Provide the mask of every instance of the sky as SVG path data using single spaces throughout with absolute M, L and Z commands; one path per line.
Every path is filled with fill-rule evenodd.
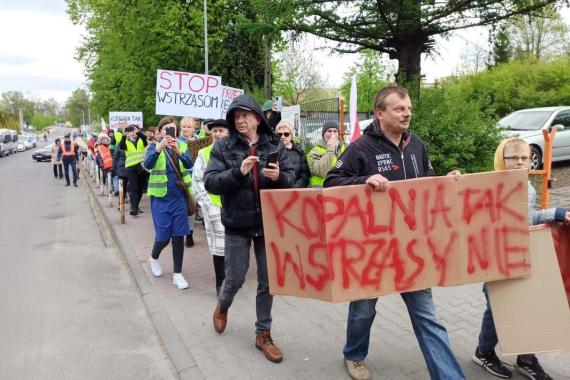
M 73 25 L 66 14 L 66 5 L 64 0 L 0 0 L 0 92 L 15 90 L 23 92 L 26 97 L 44 100 L 53 97 L 62 105 L 74 89 L 87 85 L 82 64 L 75 59 L 77 48 L 80 44 L 85 31 L 83 27 Z M 476 45 L 487 47 L 487 32 L 481 28 L 461 31 L 448 40 L 438 39 L 437 52 L 433 57 L 424 57 L 422 61 L 422 72 L 429 83 L 438 78 L 448 76 L 456 72 L 466 51 Z M 324 41 L 310 37 L 309 42 L 315 49 L 316 58 L 323 70 L 322 74 L 330 87 L 340 87 L 344 73 L 357 61 L 358 55 L 346 55 L 330 54 L 321 48 L 328 44 Z M 562 11 L 564 19 L 570 22 L 570 10 L 566 8 Z

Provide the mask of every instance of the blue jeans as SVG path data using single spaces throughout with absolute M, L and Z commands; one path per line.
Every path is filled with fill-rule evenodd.
M 431 289 L 402 293 L 401 294 L 409 313 L 413 328 L 432 380 L 445 379 L 465 379 L 465 376 L 451 349 L 446 329 L 436 319 Z M 371 327 L 376 314 L 375 306 L 378 298 L 350 302 L 347 326 L 347 341 L 343 351 L 345 358 L 354 361 L 364 360 L 368 353 Z
M 113 175 L 112 180 L 113 191 L 119 191 L 119 178 L 118 176 L 114 176 Z
M 220 309 L 223 311 L 227 310 L 231 305 L 235 296 L 244 283 L 249 266 L 251 241 L 253 241 L 257 267 L 257 279 L 258 283 L 256 299 L 256 310 L 257 320 L 255 324 L 257 335 L 264 331 L 270 331 L 272 319 L 271 314 L 273 297 L 269 292 L 268 273 L 264 236 L 251 237 L 234 234 L 225 234 L 225 278 L 222 284 L 219 294 Z

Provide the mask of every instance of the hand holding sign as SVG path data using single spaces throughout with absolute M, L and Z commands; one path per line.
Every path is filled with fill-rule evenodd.
M 379 174 L 377 174 L 370 177 L 366 180 L 366 184 L 373 188 L 375 192 L 376 191 L 383 192 L 387 190 L 387 186 L 389 181 L 388 179 Z

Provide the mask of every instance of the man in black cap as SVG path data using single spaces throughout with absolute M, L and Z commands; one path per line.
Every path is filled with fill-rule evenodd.
M 309 169 L 311 173 L 310 182 L 310 187 L 322 187 L 325 178 L 328 172 L 333 168 L 341 154 L 346 150 L 346 146 L 339 140 L 339 126 L 337 122 L 332 120 L 324 123 L 322 129 L 322 141 L 316 144 L 311 150 L 307 156 L 307 161 Z
M 263 352 L 266 358 L 273 362 L 280 362 L 283 356 L 279 348 L 274 344 L 270 334 L 272 318 L 271 313 L 273 297 L 269 292 L 268 275 L 260 197 L 260 189 L 289 188 L 294 185 L 294 171 L 282 144 L 274 144 L 271 139 L 271 133 L 261 109 L 255 100 L 248 96 L 242 95 L 235 98 L 230 105 L 226 116 L 229 132 L 229 136 L 217 141 L 213 146 L 205 174 L 205 188 L 209 193 L 221 195 L 222 212 L 221 219 L 225 229 L 225 278 L 222 284 L 213 318 L 214 328 L 220 334 L 224 331 L 227 323 L 228 311 L 236 294 L 243 284 L 249 266 L 250 248 L 253 241 L 257 267 L 258 285 L 256 299 L 256 347 Z M 267 161 L 272 156 L 275 160 Z
M 62 160 L 66 182 L 66 186 L 70 186 L 69 167 L 71 166 L 72 171 L 73 185 L 77 188 L 77 168 L 76 163 L 79 158 L 78 151 L 78 145 L 71 141 L 70 133 L 67 133 L 64 137 L 64 141 L 60 144 L 57 157 L 57 161 Z

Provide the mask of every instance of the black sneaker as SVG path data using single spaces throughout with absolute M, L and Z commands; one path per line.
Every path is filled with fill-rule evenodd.
M 532 380 L 553 380 L 543 369 L 539 363 L 537 358 L 534 355 L 530 361 L 524 361 L 519 358 L 517 360 L 515 367 L 520 374 Z
M 473 362 L 481 366 L 486 371 L 497 377 L 502 378 L 512 378 L 512 371 L 508 369 L 505 365 L 497 356 L 494 350 L 481 353 L 478 348 L 472 358 Z
M 186 247 L 193 247 L 194 245 L 193 234 L 191 234 L 186 236 Z

